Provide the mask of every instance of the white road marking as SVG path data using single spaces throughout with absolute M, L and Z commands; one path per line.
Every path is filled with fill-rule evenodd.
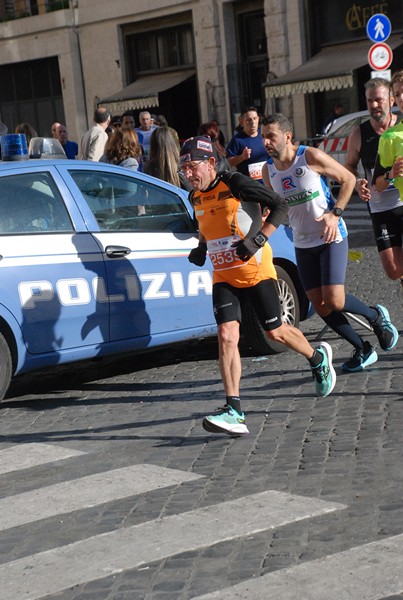
M 243 582 L 237 585 L 194 598 L 194 600 L 270 600 L 380 600 L 389 596 L 403 593 L 403 534 L 380 541 L 371 543 L 293 567 L 281 570 Z
M 201 478 L 201 475 L 170 469 L 148 464 L 142 464 L 109 471 L 37 489 L 12 496 L 0 500 L 0 530 L 6 529 L 61 514 L 87 508 L 118 499 Z
M 271 529 L 292 522 L 347 508 L 343 505 L 305 497 L 295 496 L 275 491 L 268 491 L 181 514 L 161 518 L 153 521 L 103 534 L 1 565 L 0 570 L 1 600 L 36 600 L 48 594 L 53 594 L 74 586 L 105 577 L 180 553 L 194 550 L 221 542 Z M 227 519 L 230 514 L 241 514 L 241 519 Z
M 40 465 L 73 457 L 86 454 L 83 452 L 55 445 L 36 443 L 29 443 L 27 444 L 21 444 L 10 447 L 0 451 L 0 474 L 3 474 Z

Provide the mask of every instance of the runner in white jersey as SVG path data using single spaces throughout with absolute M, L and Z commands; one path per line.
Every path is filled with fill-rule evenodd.
M 289 217 L 293 232 L 295 246 L 301 248 L 308 248 L 323 245 L 323 220 L 316 220 L 323 216 L 325 212 L 331 212 L 336 205 L 324 178 L 315 171 L 311 169 L 306 160 L 306 146 L 299 146 L 296 152 L 295 159 L 289 168 L 278 170 L 272 158 L 268 159 L 267 164 L 270 175 L 270 181 L 269 186 L 279 193 L 287 200 Z M 336 231 L 334 241 L 339 242 L 347 236 L 347 229 L 341 216 L 336 223 Z
M 377 353 L 368 341 L 363 340 L 353 328 L 345 315 L 346 312 L 359 315 L 367 319 L 374 331 L 383 350 L 389 351 L 397 344 L 398 332 L 391 322 L 387 309 L 379 304 L 369 307 L 356 297 L 345 292 L 345 280 L 348 257 L 348 246 L 347 229 L 341 217 L 354 189 L 355 177 L 344 167 L 324 152 L 316 148 L 294 145 L 292 126 L 288 118 L 280 113 L 269 116 L 262 120 L 261 134 L 270 158 L 262 171 L 264 183 L 286 199 L 289 207 L 289 219 L 293 232 L 299 276 L 309 299 L 316 311 L 331 328 L 355 347 L 352 357 L 341 366 L 345 372 L 358 372 L 377 361 Z M 339 182 L 340 189 L 337 201 L 333 199 L 325 180 L 327 176 Z

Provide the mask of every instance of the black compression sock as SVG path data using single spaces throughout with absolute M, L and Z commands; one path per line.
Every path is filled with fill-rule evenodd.
M 226 399 L 226 403 L 233 408 L 239 413 L 237 414 L 241 414 L 241 406 L 240 397 L 238 396 L 227 396 Z
M 374 322 L 378 317 L 378 311 L 373 307 L 368 306 L 356 297 L 354 295 L 347 293 L 345 299 L 345 304 L 342 311 L 348 312 L 362 316 L 366 318 L 370 322 Z
M 341 337 L 347 341 L 356 348 L 362 348 L 363 342 L 361 338 L 352 326 L 345 315 L 339 311 L 334 311 L 325 317 L 322 317 L 326 324 Z M 362 316 L 366 316 L 362 313 L 355 313 L 358 314 L 362 314 Z M 354 312 L 352 309 L 348 312 Z M 369 308 L 368 308 L 368 310 L 374 310 Z
M 309 362 L 311 367 L 315 367 L 314 368 L 318 366 L 322 363 L 323 357 L 321 353 L 316 350 L 315 349 L 314 353 L 311 358 L 308 359 Z

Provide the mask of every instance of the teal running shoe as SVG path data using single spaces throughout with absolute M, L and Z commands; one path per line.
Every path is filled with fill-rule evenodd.
M 379 359 L 377 353 L 368 341 L 364 341 L 363 348 L 356 348 L 353 353 L 350 359 L 342 365 L 342 371 L 351 373 L 358 372 L 363 370 L 368 366 L 374 363 Z
M 229 405 L 225 405 L 222 409 L 219 409 L 219 413 L 215 415 L 209 415 L 203 419 L 202 425 L 205 430 L 212 433 L 223 433 L 234 436 L 240 436 L 250 433 L 246 426 L 244 413 L 239 414 L 234 408 Z
M 391 322 L 388 310 L 380 304 L 376 304 L 374 308 L 378 313 L 378 317 L 374 322 L 370 322 L 382 350 L 389 351 L 395 347 L 397 343 L 399 335 L 397 329 Z
M 332 391 L 336 382 L 336 374 L 332 364 L 332 347 L 327 343 L 323 341 L 316 349 L 323 357 L 322 362 L 316 367 L 311 367 L 313 377 L 315 381 L 315 385 L 317 394 L 322 397 L 328 396 Z

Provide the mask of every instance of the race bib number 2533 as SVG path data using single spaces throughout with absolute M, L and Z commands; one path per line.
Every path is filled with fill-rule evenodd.
M 234 235 L 208 241 L 207 243 L 209 255 L 212 263 L 215 270 L 221 270 L 233 268 L 241 266 L 245 264 L 236 254 L 232 244 L 240 240 L 239 235 Z

